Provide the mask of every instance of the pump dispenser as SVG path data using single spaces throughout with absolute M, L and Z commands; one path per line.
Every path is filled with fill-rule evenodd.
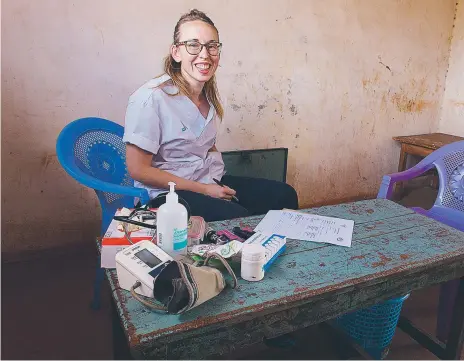
M 157 212 L 157 245 L 172 257 L 174 258 L 188 254 L 187 253 L 187 240 L 188 232 L 187 228 L 188 224 L 188 214 L 186 208 L 178 202 L 178 196 L 175 192 L 175 182 L 170 182 L 168 183 L 170 190 L 166 197 L 166 203 L 160 206 Z

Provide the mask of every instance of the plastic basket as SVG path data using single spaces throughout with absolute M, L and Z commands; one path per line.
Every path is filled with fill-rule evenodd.
M 365 309 L 358 310 L 341 316 L 334 320 L 337 327 L 346 333 L 357 343 L 361 346 L 374 358 L 381 359 L 388 353 L 388 347 L 392 340 L 399 318 L 403 303 L 409 296 L 408 294 L 402 297 L 392 299 L 378 304 Z

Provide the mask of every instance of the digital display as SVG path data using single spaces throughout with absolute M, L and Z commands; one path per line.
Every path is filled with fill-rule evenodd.
M 134 255 L 151 268 L 153 268 L 163 262 L 146 249 L 144 249 L 140 251 L 134 254 Z

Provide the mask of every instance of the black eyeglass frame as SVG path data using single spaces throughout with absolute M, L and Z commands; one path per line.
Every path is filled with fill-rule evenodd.
M 191 55 L 196 55 L 200 54 L 205 46 L 209 55 L 212 56 L 219 56 L 221 52 L 222 48 L 222 43 L 214 41 L 211 41 L 207 43 L 203 44 L 196 40 L 186 40 L 186 41 L 175 43 L 176 46 L 179 46 L 184 45 L 187 52 Z M 192 53 L 188 50 L 187 43 L 193 43 L 197 43 L 201 45 L 200 49 L 198 53 Z M 206 47 L 210 44 L 216 44 L 218 47 L 218 53 L 216 54 L 211 54 L 208 47 Z

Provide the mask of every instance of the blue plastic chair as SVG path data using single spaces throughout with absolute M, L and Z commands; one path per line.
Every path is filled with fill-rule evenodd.
M 422 214 L 464 232 L 464 141 L 459 141 L 444 146 L 430 154 L 413 167 L 405 171 L 384 176 L 382 182 L 377 198 L 382 198 L 391 199 L 395 182 L 409 180 L 423 174 L 432 168 L 436 168 L 439 178 L 439 188 L 438 195 L 434 204 L 431 209 L 427 210 L 417 207 L 411 207 L 416 212 Z M 448 336 L 451 314 L 459 283 L 459 280 L 454 280 L 445 283 L 441 286 L 437 322 L 437 337 L 444 342 Z
M 134 183 L 127 170 L 125 159 L 125 146 L 122 140 L 124 128 L 118 124 L 102 118 L 89 117 L 75 120 L 62 129 L 57 139 L 56 148 L 58 160 L 67 173 L 80 183 L 95 190 L 101 206 L 102 212 L 101 235 L 105 233 L 117 209 L 124 207 L 133 207 L 135 198 L 139 198 L 142 204 L 146 204 L 149 200 L 148 190 L 133 187 Z M 100 258 L 97 267 L 96 278 L 94 284 L 94 292 L 92 304 L 92 308 L 96 309 L 100 308 L 100 290 L 104 275 L 104 269 L 100 268 Z

